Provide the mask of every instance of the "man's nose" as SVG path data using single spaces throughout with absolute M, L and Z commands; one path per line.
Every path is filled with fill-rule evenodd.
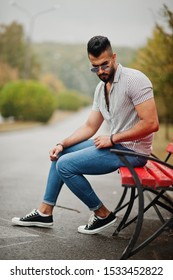
M 96 72 L 100 74 L 104 72 L 103 68 L 102 70 L 102 66 L 98 66 L 98 72 Z

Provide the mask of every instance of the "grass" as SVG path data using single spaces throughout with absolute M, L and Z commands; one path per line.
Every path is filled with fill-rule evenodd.
M 164 160 L 166 156 L 167 152 L 166 153 L 166 148 L 168 144 L 168 143 L 173 142 L 173 125 L 170 125 L 169 132 L 170 138 L 168 139 L 165 138 L 165 125 L 161 124 L 160 123 L 160 128 L 158 132 L 155 135 L 153 143 L 153 153 L 157 155 L 160 159 Z M 169 163 L 173 164 L 173 155 L 171 159 L 170 157 Z

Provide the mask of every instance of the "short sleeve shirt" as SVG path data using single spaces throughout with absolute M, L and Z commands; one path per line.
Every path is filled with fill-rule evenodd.
M 134 69 L 124 67 L 120 64 L 119 64 L 116 71 L 110 92 L 109 99 L 109 112 L 108 110 L 105 98 L 105 83 L 101 81 L 97 86 L 95 92 L 92 110 L 96 111 L 100 111 L 110 128 L 110 134 L 115 134 L 129 129 L 135 125 L 139 120 L 139 118 L 135 109 L 135 106 L 142 103 L 147 100 L 153 98 L 153 90 L 151 82 L 146 75 L 139 71 Z M 119 143 L 132 150 L 146 154 L 150 154 L 152 142 L 153 134 L 134 141 L 123 142 Z

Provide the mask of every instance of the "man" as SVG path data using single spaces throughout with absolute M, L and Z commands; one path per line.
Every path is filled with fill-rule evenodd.
M 148 78 L 141 72 L 133 69 L 126 68 L 121 65 L 116 63 L 116 55 L 112 50 L 111 44 L 107 37 L 99 36 L 95 36 L 89 40 L 87 47 L 88 56 L 92 66 L 91 71 L 95 73 L 99 77 L 101 81 L 96 88 L 92 109 L 88 118 L 84 124 L 71 135 L 65 139 L 60 141 L 50 152 L 50 158 L 52 162 L 49 174 L 45 193 L 43 201 L 38 210 L 34 210 L 29 214 L 22 218 L 13 218 L 12 223 L 16 225 L 25 226 L 30 226 L 51 227 L 53 224 L 53 218 L 52 213 L 62 186 L 65 183 L 72 192 L 83 202 L 84 202 L 93 213 L 90 218 L 88 224 L 83 226 L 78 226 L 78 232 L 86 234 L 94 234 L 100 232 L 115 223 L 116 219 L 113 213 L 109 211 L 96 194 L 88 181 L 84 176 L 85 174 L 94 175 L 104 174 L 112 172 L 124 165 L 115 154 L 110 152 L 110 148 L 114 148 L 124 150 L 130 150 L 149 155 L 151 151 L 153 132 L 157 131 L 159 126 L 157 113 L 153 94 L 152 85 Z M 110 127 L 110 135 L 102 135 L 92 138 L 100 127 L 105 119 Z M 146 162 L 145 160 L 137 157 L 128 157 L 133 166 L 143 166 Z

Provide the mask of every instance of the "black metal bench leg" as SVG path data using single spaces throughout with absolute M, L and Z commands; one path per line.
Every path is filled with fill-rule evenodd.
M 167 227 L 171 227 L 171 226 L 173 222 L 173 216 L 166 222 L 156 231 L 143 242 L 133 250 L 132 249 L 129 255 L 129 257 L 132 256 L 141 250 L 145 247 L 160 235 Z
M 129 162 L 124 156 L 119 155 L 119 156 L 123 163 L 124 161 L 125 166 L 127 166 L 132 174 L 135 182 L 138 194 L 138 215 L 136 224 L 134 232 L 129 242 L 122 255 L 120 259 L 128 259 L 130 255 L 130 254 L 134 247 L 137 241 L 140 234 L 143 222 L 143 218 L 144 212 L 143 213 L 144 207 L 144 198 L 142 186 L 136 173 L 133 167 Z
M 143 187 L 140 182 L 139 178 L 135 170 L 126 157 L 131 156 L 139 156 L 146 159 L 155 161 L 166 166 L 171 169 L 173 169 L 173 166 L 160 160 L 156 158 L 152 158 L 148 156 L 141 154 L 137 154 L 133 152 L 129 151 L 121 151 L 114 149 L 110 150 L 116 153 L 127 168 L 128 168 L 132 175 L 135 182 L 135 186 L 137 190 L 137 194 L 134 198 L 138 197 L 138 215 L 134 218 L 124 224 L 121 229 L 125 228 L 135 220 L 136 220 L 136 223 L 134 231 L 127 246 L 122 254 L 120 259 L 127 259 L 135 254 L 146 246 L 162 233 L 166 229 L 172 228 L 173 224 L 173 215 L 169 219 L 169 220 L 165 222 L 160 213 L 157 206 L 159 206 L 168 211 L 168 212 L 173 214 L 173 206 L 173 202 L 164 195 L 165 190 L 160 192 L 148 189 Z M 164 222 L 155 232 L 142 242 L 137 245 L 138 238 L 140 234 L 142 227 L 144 214 L 150 207 L 154 207 L 161 221 Z M 143 190 L 147 190 L 152 192 L 157 196 L 152 200 L 151 200 L 149 204 L 144 208 L 144 194 Z M 173 185 L 170 189 L 172 190 Z M 122 208 L 124 206 L 124 205 L 120 207 Z
M 144 213 L 150 209 L 148 208 L 154 207 L 154 205 L 158 204 L 158 205 L 162 203 L 158 201 L 160 197 L 163 198 L 163 193 L 161 192 L 159 193 L 153 190 L 149 190 L 149 191 L 156 195 L 156 197 L 143 209 L 143 213 Z M 126 223 L 123 227 L 124 228 L 128 226 L 132 223 L 135 222 L 138 216 L 136 216 L 134 217 Z M 171 209 L 168 207 L 164 205 L 166 204 L 161 204 L 163 205 L 162 207 L 166 209 L 172 213 L 173 212 L 167 209 L 167 208 Z M 165 221 L 159 217 L 162 223 L 166 222 Z M 148 190 L 143 188 L 143 192 Z
M 123 201 L 124 202 L 127 192 L 127 188 L 124 188 L 122 195 L 118 203 L 113 212 L 115 215 L 119 210 L 119 209 L 122 205 Z
M 117 235 L 124 226 L 124 225 L 126 222 L 131 212 L 131 210 L 133 206 L 135 198 L 135 188 L 131 188 L 131 193 L 130 200 L 129 200 L 127 209 L 120 223 L 113 234 L 113 236 Z

